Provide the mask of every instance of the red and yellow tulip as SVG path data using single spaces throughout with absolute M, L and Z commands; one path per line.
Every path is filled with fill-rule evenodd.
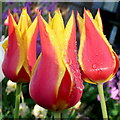
M 8 41 L 3 44 L 3 46 L 6 52 L 5 55 L 4 60 L 2 66 L 3 71 L 6 77 L 13 81 L 14 82 L 29 82 L 31 74 L 32 69 L 36 60 L 36 38 L 38 29 L 37 27 L 37 23 L 38 19 L 36 18 L 32 24 L 32 22 L 27 12 L 26 8 L 23 8 L 22 11 L 20 18 L 17 25 L 16 20 L 15 22 L 14 18 L 10 12 L 9 10 L 8 15 L 8 24 L 7 22 L 8 30 Z
M 78 55 L 79 57 L 79 62 L 81 67 L 82 73 L 82 79 L 86 81 L 87 82 L 95 84 L 98 83 L 103 83 L 107 81 L 113 77 L 116 72 L 118 68 L 118 58 L 116 54 L 113 50 L 103 32 L 102 20 L 101 19 L 99 9 L 94 20 L 89 10 L 84 10 L 84 18 L 81 18 L 81 17 L 78 13 L 77 17 L 80 34 L 80 46 Z
M 77 61 L 76 40 L 76 27 L 75 22 L 74 15 L 73 11 L 65 29 L 61 14 L 59 10 L 56 10 L 53 18 L 52 19 L 49 14 L 49 18 L 49 23 L 46 22 L 40 14 L 38 14 L 38 19 L 40 34 L 42 52 L 38 59 L 36 64 L 35 67 L 32 78 L 30 82 L 30 94 L 34 101 L 42 107 L 56 111 L 66 109 L 75 105 L 80 99 L 82 95 L 83 90 L 83 86 L 81 78 L 81 74 L 79 69 L 79 65 Z

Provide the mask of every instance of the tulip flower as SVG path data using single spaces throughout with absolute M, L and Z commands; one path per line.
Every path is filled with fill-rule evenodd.
M 8 17 L 6 23 L 6 24 L 8 27 L 8 41 L 3 44 L 3 46 L 6 52 L 5 55 L 4 60 L 2 66 L 3 71 L 6 77 L 13 81 L 14 82 L 29 82 L 31 74 L 32 69 L 36 60 L 36 45 L 37 27 L 37 18 L 35 19 L 33 23 L 32 22 L 27 12 L 26 8 L 23 8 L 22 11 L 19 21 L 15 19 L 14 18 L 10 12 L 9 10 L 8 15 Z M 18 21 L 18 25 L 17 23 Z
M 118 68 L 118 58 L 115 52 L 114 52 L 107 39 L 103 32 L 102 20 L 101 19 L 99 9 L 97 13 L 94 20 L 89 10 L 84 10 L 84 18 L 82 19 L 78 13 L 77 17 L 79 29 L 81 35 L 80 40 L 80 46 L 78 55 L 81 68 L 82 72 L 82 79 L 89 83 L 96 84 L 97 84 L 100 97 L 100 101 L 102 110 L 103 119 L 108 119 L 107 111 L 106 106 L 103 90 L 103 83 L 111 79 L 115 74 Z
M 78 55 L 79 57 L 79 62 L 81 67 L 82 73 L 82 79 L 89 83 L 93 83 L 94 84 L 99 83 L 103 83 L 107 81 L 112 78 L 115 74 L 118 68 L 118 58 L 115 52 L 114 52 L 107 39 L 103 32 L 102 20 L 101 19 L 99 9 L 97 13 L 94 20 L 93 18 L 90 12 L 91 11 L 85 10 L 84 13 L 84 18 L 82 19 L 79 14 L 77 16 L 78 24 L 81 37 L 80 38 L 80 46 Z
M 34 69 L 32 78 L 30 82 L 30 94 L 34 101 L 41 106 L 48 109 L 55 111 L 66 109 L 73 106 L 80 100 L 83 90 L 83 86 L 81 78 L 81 75 L 78 62 L 77 61 L 76 40 L 76 27 L 75 23 L 74 14 L 73 12 L 65 28 L 64 25 L 63 20 L 59 10 L 56 10 L 53 18 L 49 17 L 49 23 L 46 22 L 38 12 L 38 19 L 40 34 L 41 46 L 42 52 L 38 59 Z

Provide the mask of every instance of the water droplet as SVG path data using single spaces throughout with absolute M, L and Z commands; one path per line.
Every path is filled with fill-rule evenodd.
M 90 62 L 89 58 L 87 61 Z
M 103 71 L 101 69 L 99 70 L 98 71 L 98 75 L 102 74 Z
M 48 35 L 47 32 L 45 32 L 44 37 L 46 37 L 47 39 Z M 51 37 L 52 37 L 52 36 L 51 35 Z
M 98 54 L 95 55 L 98 56 Z
M 97 65 L 96 64 L 92 64 L 92 68 L 95 69 L 97 68 Z
M 63 74 L 63 72 L 60 72 L 60 74 Z
M 112 56 L 112 59 L 115 60 L 115 56 Z
M 83 91 L 83 89 L 77 86 L 76 88 L 80 90 L 81 91 Z
M 102 72 L 101 68 L 98 72 L 98 74 L 101 74 Z
M 69 59 L 65 62 L 67 62 L 67 64 L 71 65 L 72 64 L 72 60 Z
M 77 54 L 77 50 L 74 50 L 74 53 Z

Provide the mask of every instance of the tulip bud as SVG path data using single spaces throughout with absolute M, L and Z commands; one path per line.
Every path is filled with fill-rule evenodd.
M 77 16 L 78 23 L 80 34 L 80 46 L 78 55 L 79 57 L 79 62 L 81 67 L 82 73 L 82 79 L 86 81 L 87 82 L 95 84 L 98 83 L 103 83 L 111 79 L 115 74 L 118 68 L 118 58 L 116 54 L 113 50 L 108 41 L 106 37 L 103 33 L 102 21 L 100 16 L 99 9 L 96 16 L 94 20 L 89 10 L 84 10 L 84 18 L 81 18 L 79 14 Z

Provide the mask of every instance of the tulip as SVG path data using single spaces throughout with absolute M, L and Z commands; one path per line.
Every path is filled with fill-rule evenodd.
M 10 12 L 9 10 L 8 15 L 8 17 L 6 23 L 8 27 L 8 41 L 6 41 L 3 45 L 4 48 L 6 52 L 5 55 L 4 60 L 2 66 L 3 72 L 7 78 L 8 78 L 14 82 L 25 82 L 25 83 L 30 81 L 31 72 L 33 67 L 36 60 L 36 45 L 37 27 L 37 16 L 33 23 L 32 22 L 27 12 L 26 8 L 23 8 L 22 11 L 19 21 L 15 19 L 14 18 Z M 18 25 L 17 23 L 18 21 Z
M 5 54 L 4 60 L 2 66 L 3 71 L 6 77 L 10 79 L 11 81 L 16 82 L 17 82 L 16 91 L 15 110 L 14 115 L 14 119 L 18 119 L 19 118 L 19 114 L 20 96 L 22 84 L 23 82 L 26 83 L 30 81 L 31 73 L 32 73 L 32 69 L 36 60 L 36 40 L 38 28 L 37 25 L 38 21 L 37 16 L 33 23 L 32 22 L 27 12 L 26 8 L 23 8 L 22 11 L 20 18 L 20 20 L 17 14 L 18 13 L 16 13 L 12 15 L 9 10 L 7 19 L 4 24 L 8 26 L 8 41 L 5 41 L 3 45 L 3 47 L 6 53 Z
M 58 111 L 66 109 L 75 105 L 80 99 L 82 95 L 83 90 L 83 86 L 78 62 L 77 61 L 76 40 L 76 27 L 75 23 L 74 14 L 73 12 L 65 28 L 64 25 L 63 20 L 59 10 L 56 10 L 53 18 L 49 17 L 49 23 L 46 22 L 38 12 L 38 19 L 40 34 L 41 46 L 42 52 L 38 59 L 34 69 L 32 78 L 30 82 L 30 94 L 33 100 L 38 104 L 43 107 L 54 111 Z
M 81 35 L 80 40 L 80 46 L 78 55 L 81 68 L 82 72 L 82 79 L 89 83 L 96 84 L 97 84 L 98 90 L 100 96 L 100 100 L 103 118 L 104 119 L 108 119 L 107 111 L 106 106 L 103 89 L 103 83 L 111 79 L 115 74 L 118 68 L 118 58 L 115 52 L 114 52 L 107 39 L 103 32 L 102 20 L 101 19 L 99 9 L 97 13 L 94 20 L 89 10 L 84 10 L 84 18 L 82 19 L 78 13 L 77 17 L 79 29 Z
M 111 79 L 115 74 L 118 68 L 118 58 L 115 52 L 114 52 L 107 39 L 103 32 L 102 20 L 101 19 L 99 9 L 97 13 L 94 20 L 89 10 L 84 10 L 84 18 L 81 18 L 81 16 L 79 14 L 77 15 L 78 25 L 81 37 L 80 38 L 80 46 L 78 55 L 79 57 L 79 62 L 81 67 L 82 73 L 82 79 L 89 83 L 95 84 L 99 83 L 103 83 Z

